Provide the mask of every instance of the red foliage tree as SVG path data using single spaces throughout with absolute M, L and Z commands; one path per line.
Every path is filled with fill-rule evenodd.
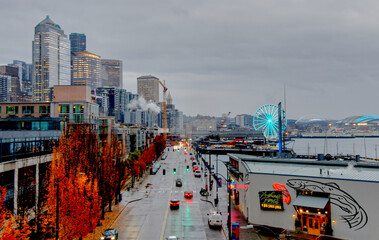
M 59 147 L 54 149 L 50 175 L 47 188 L 48 188 L 47 202 L 46 207 L 48 212 L 43 220 L 42 228 L 46 231 L 55 229 L 55 225 L 57 201 L 57 194 L 59 198 L 59 236 L 70 239 L 86 236 L 90 231 L 94 230 L 99 219 L 100 207 L 100 199 L 98 189 L 98 183 L 93 172 L 97 172 L 97 168 L 93 161 L 92 157 L 96 159 L 96 154 L 92 152 L 97 150 L 97 146 L 96 136 L 86 128 L 77 127 L 71 129 L 61 136 Z M 59 183 L 59 192 L 57 193 L 57 187 Z
M 7 189 L 0 186 L 0 239 L 12 240 L 21 239 L 29 239 L 29 236 L 31 232 L 26 217 L 22 218 L 18 216 L 13 216 L 9 210 L 5 208 L 3 204 L 5 199 Z

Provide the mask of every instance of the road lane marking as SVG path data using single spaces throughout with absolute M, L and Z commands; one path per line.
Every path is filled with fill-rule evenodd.
M 168 215 L 169 209 L 169 203 L 167 206 L 165 215 L 162 227 L 160 238 L 160 240 L 163 240 L 166 226 L 167 222 Z M 169 196 L 169 201 L 171 200 L 172 190 L 174 183 L 173 185 L 174 181 L 174 179 L 173 177 L 172 182 L 170 189 L 171 189 Z

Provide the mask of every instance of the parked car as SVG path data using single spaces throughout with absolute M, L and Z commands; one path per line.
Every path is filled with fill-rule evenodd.
M 178 200 L 171 200 L 170 203 L 170 209 L 178 209 L 180 204 L 180 201 Z
M 195 177 L 201 177 L 201 173 L 200 170 L 196 170 L 194 174 Z
M 178 178 L 176 181 L 176 185 L 177 187 L 181 187 L 182 185 L 182 180 Z
M 184 197 L 187 198 L 192 198 L 193 196 L 193 192 L 191 191 L 188 191 L 184 192 Z
M 208 215 L 208 224 L 210 228 L 221 228 L 222 226 L 222 219 L 221 212 L 215 211 L 211 211 Z
M 106 229 L 100 238 L 102 240 L 117 240 L 118 238 L 118 231 L 116 229 L 110 228 L 112 229 Z

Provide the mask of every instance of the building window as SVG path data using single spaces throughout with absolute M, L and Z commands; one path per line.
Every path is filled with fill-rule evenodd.
M 65 114 L 63 113 L 69 113 L 69 104 L 60 104 L 59 107 L 59 113 Z
M 84 105 L 82 104 L 74 104 L 73 107 L 73 111 L 74 115 L 76 113 L 84 113 Z
M 22 106 L 22 114 L 34 114 L 34 106 Z
M 83 123 L 84 121 L 84 115 L 82 114 L 74 114 L 73 117 L 73 122 L 76 123 Z
M 6 113 L 9 114 L 13 115 L 18 114 L 18 106 L 7 106 L 6 109 Z
M 50 106 L 40 106 L 39 109 L 39 113 L 42 114 L 49 114 L 50 112 Z

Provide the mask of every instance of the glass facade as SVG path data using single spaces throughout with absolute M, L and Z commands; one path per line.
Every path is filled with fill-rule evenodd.
M 33 101 L 38 102 L 52 102 L 52 88 L 56 85 L 70 85 L 71 79 L 71 71 L 70 60 L 71 56 L 70 49 L 70 44 L 69 40 L 59 25 L 56 24 L 48 17 L 35 27 L 35 34 L 33 44 L 33 62 L 34 70 Z
M 93 54 L 89 52 L 79 52 L 74 54 L 72 58 L 72 85 L 89 85 L 93 90 L 101 85 L 100 78 L 100 56 Z
M 102 59 L 101 61 L 102 75 L 101 77 L 102 81 L 102 86 L 105 87 L 111 87 L 122 88 L 123 84 L 123 80 L 122 75 L 123 71 L 122 66 L 122 61 L 120 60 Z
M 86 36 L 85 34 L 77 33 L 73 33 L 71 34 L 70 34 L 71 50 L 72 53 L 82 52 L 86 51 Z

